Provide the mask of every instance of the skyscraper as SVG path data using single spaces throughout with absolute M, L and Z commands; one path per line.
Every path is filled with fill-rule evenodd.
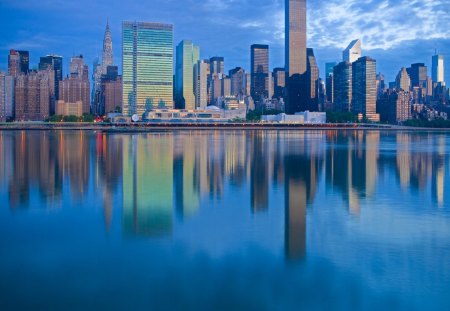
M 218 74 L 223 74 L 225 73 L 224 68 L 224 57 L 219 57 L 215 56 L 217 57 L 212 57 L 210 60 L 210 73 L 211 75 Z
M 303 76 L 306 72 L 307 68 L 307 53 L 306 49 L 307 29 L 307 22 L 306 0 L 286 0 L 285 5 L 285 61 L 287 82 L 286 112 L 291 114 L 302 111 L 306 106 L 304 90 L 302 95 L 302 85 L 304 88 L 304 80 Z
M 267 45 L 255 44 L 251 46 L 251 95 L 255 101 L 259 101 L 263 99 L 268 97 L 268 91 L 269 87 L 268 83 L 269 73 L 269 46 Z
M 178 45 L 176 49 L 176 69 L 175 90 L 176 108 L 181 109 L 187 109 L 191 110 L 195 109 L 194 80 L 194 67 L 200 59 L 200 48 L 192 43 L 190 40 L 183 40 Z
M 396 88 L 400 90 L 409 91 L 411 86 L 411 80 L 406 69 L 407 68 L 402 68 L 398 74 L 396 78 Z
M 0 73 L 0 121 L 6 121 L 14 117 L 14 91 L 15 87 L 14 86 L 15 82 L 14 77 L 1 72 Z
M 318 94 L 319 84 L 318 85 L 319 77 L 319 71 L 314 53 L 313 48 L 307 48 L 307 84 L 306 86 L 308 103 L 307 106 L 307 110 L 312 111 L 317 111 L 318 109 L 319 98 Z
M 208 104 L 208 78 L 210 70 L 209 64 L 209 60 L 201 60 L 197 62 L 194 70 L 195 94 L 195 108 L 205 109 Z
M 52 92 L 54 92 L 54 75 L 53 70 L 49 69 L 44 71 L 32 72 L 26 75 L 17 76 L 15 90 L 15 116 L 16 120 L 25 121 L 42 121 L 49 117 L 50 111 L 50 101 Z
M 349 45 L 343 52 L 343 61 L 346 61 L 352 63 L 359 59 L 362 55 L 362 47 L 361 40 L 357 39 L 353 41 L 349 44 Z
M 274 97 L 279 98 L 283 98 L 286 84 L 286 73 L 285 68 L 274 68 L 273 72 L 274 84 Z
M 114 62 L 113 53 L 113 48 L 112 37 L 109 24 L 109 20 L 106 26 L 103 43 L 102 60 L 102 74 L 106 74 L 108 66 L 113 66 Z
M 242 67 L 237 67 L 229 71 L 229 76 L 231 80 L 231 95 L 234 96 L 242 96 L 246 95 L 245 80 L 245 71 Z
M 66 78 L 59 83 L 59 97 L 58 99 L 63 101 L 66 103 L 75 103 L 81 100 L 82 104 L 82 110 L 83 114 L 91 114 L 90 103 L 90 86 L 88 70 L 88 66 L 84 64 L 84 59 L 82 55 L 79 56 L 73 57 L 71 59 L 70 70 L 71 74 Z
M 20 56 L 18 52 L 14 50 L 10 50 L 10 52 L 8 56 L 8 74 L 14 77 L 17 77 L 20 73 Z
M 55 108 L 54 104 L 57 99 L 59 99 L 59 82 L 63 80 L 63 59 L 61 56 L 53 55 L 48 55 L 40 58 L 39 66 L 39 70 L 43 70 L 52 69 L 55 75 L 54 82 L 55 80 L 55 99 L 51 104 L 50 110 L 50 114 L 54 114 L 55 110 Z
M 412 87 L 421 87 L 421 88 L 426 86 L 427 78 L 427 68 L 424 63 L 416 63 L 411 65 L 411 67 L 407 69 L 407 71 L 410 77 Z
M 351 112 L 352 94 L 352 67 L 351 63 L 347 62 L 342 62 L 334 67 L 333 74 L 333 78 L 334 90 L 333 94 L 334 100 L 334 110 L 342 112 Z
M 444 56 L 442 55 L 434 55 L 432 58 L 432 81 L 436 83 L 443 82 L 444 82 Z
M 134 114 L 142 115 L 146 110 L 146 106 L 151 105 L 156 105 L 160 107 L 173 108 L 173 25 L 157 23 L 137 22 L 123 22 L 123 57 L 123 114 L 130 116 Z
M 396 90 L 389 90 L 383 94 L 378 102 L 377 106 L 377 110 L 380 113 L 381 121 L 393 123 L 402 122 L 411 119 L 411 96 L 409 91 L 405 91 L 401 89 Z
M 352 98 L 352 105 L 351 110 L 356 114 L 361 114 L 368 120 L 375 122 L 379 122 L 379 116 L 376 112 L 376 100 L 377 96 L 376 91 L 377 91 L 376 84 L 376 61 L 369 57 L 362 57 L 352 64 L 352 89 L 353 93 Z

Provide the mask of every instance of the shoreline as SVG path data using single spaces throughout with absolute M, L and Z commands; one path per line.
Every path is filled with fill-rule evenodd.
M 331 131 L 335 130 L 344 131 L 357 131 L 361 130 L 368 131 L 403 131 L 450 132 L 450 128 L 434 128 L 412 127 L 390 125 L 348 124 L 319 124 L 315 125 L 307 124 L 286 124 L 264 123 L 219 123 L 215 124 L 205 123 L 147 123 L 143 124 L 139 123 L 135 124 L 85 123 L 25 123 L 0 123 L 0 131 L 21 131 L 25 130 L 36 131 L 48 130 L 87 131 L 101 131 L 111 133 L 132 133 L 149 132 L 165 130 L 201 130 L 205 131 L 210 130 L 264 130 L 305 131 L 318 130 Z

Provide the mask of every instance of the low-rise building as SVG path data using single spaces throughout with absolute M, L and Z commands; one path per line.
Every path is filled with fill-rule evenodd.
M 288 115 L 283 113 L 276 115 L 268 115 L 262 116 L 262 121 L 271 123 L 294 124 L 326 124 L 326 113 L 322 112 L 314 112 L 306 111 L 304 112 L 300 112 L 293 115 Z
M 74 116 L 81 117 L 83 114 L 83 103 L 82 101 L 78 101 L 74 103 L 69 103 L 62 100 L 57 101 L 56 110 L 56 115 L 69 116 Z

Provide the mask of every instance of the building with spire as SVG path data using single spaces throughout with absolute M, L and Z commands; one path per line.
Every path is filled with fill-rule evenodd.
M 432 58 L 432 81 L 435 83 L 443 83 L 444 81 L 444 57 L 445 56 L 436 54 Z

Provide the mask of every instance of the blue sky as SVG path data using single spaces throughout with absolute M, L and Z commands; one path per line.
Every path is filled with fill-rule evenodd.
M 249 69 L 250 45 L 254 43 L 270 43 L 270 55 L 272 67 L 284 66 L 284 0 L 206 0 L 202 1 L 186 0 L 76 0 L 0 0 L 0 18 L 2 25 L 0 35 L 0 70 L 6 70 L 8 49 L 30 49 L 32 65 L 37 65 L 40 56 L 51 53 L 64 56 L 66 69 L 71 55 L 81 54 L 85 56 L 90 67 L 96 55 L 101 54 L 104 29 L 108 17 L 111 25 L 116 63 L 121 64 L 121 20 L 153 21 L 173 23 L 175 27 L 175 44 L 184 39 L 191 39 L 200 46 L 203 58 L 218 55 L 225 57 L 226 71 L 238 65 Z M 450 83 L 450 22 L 450 0 L 326 0 L 309 0 L 308 5 L 308 46 L 315 49 L 322 76 L 325 62 L 340 61 L 342 51 L 351 40 L 360 37 L 363 41 L 364 55 L 371 56 L 377 60 L 379 72 L 384 73 L 389 81 L 393 80 L 399 69 L 415 62 L 423 62 L 430 66 L 435 47 L 446 59 L 446 80 Z

